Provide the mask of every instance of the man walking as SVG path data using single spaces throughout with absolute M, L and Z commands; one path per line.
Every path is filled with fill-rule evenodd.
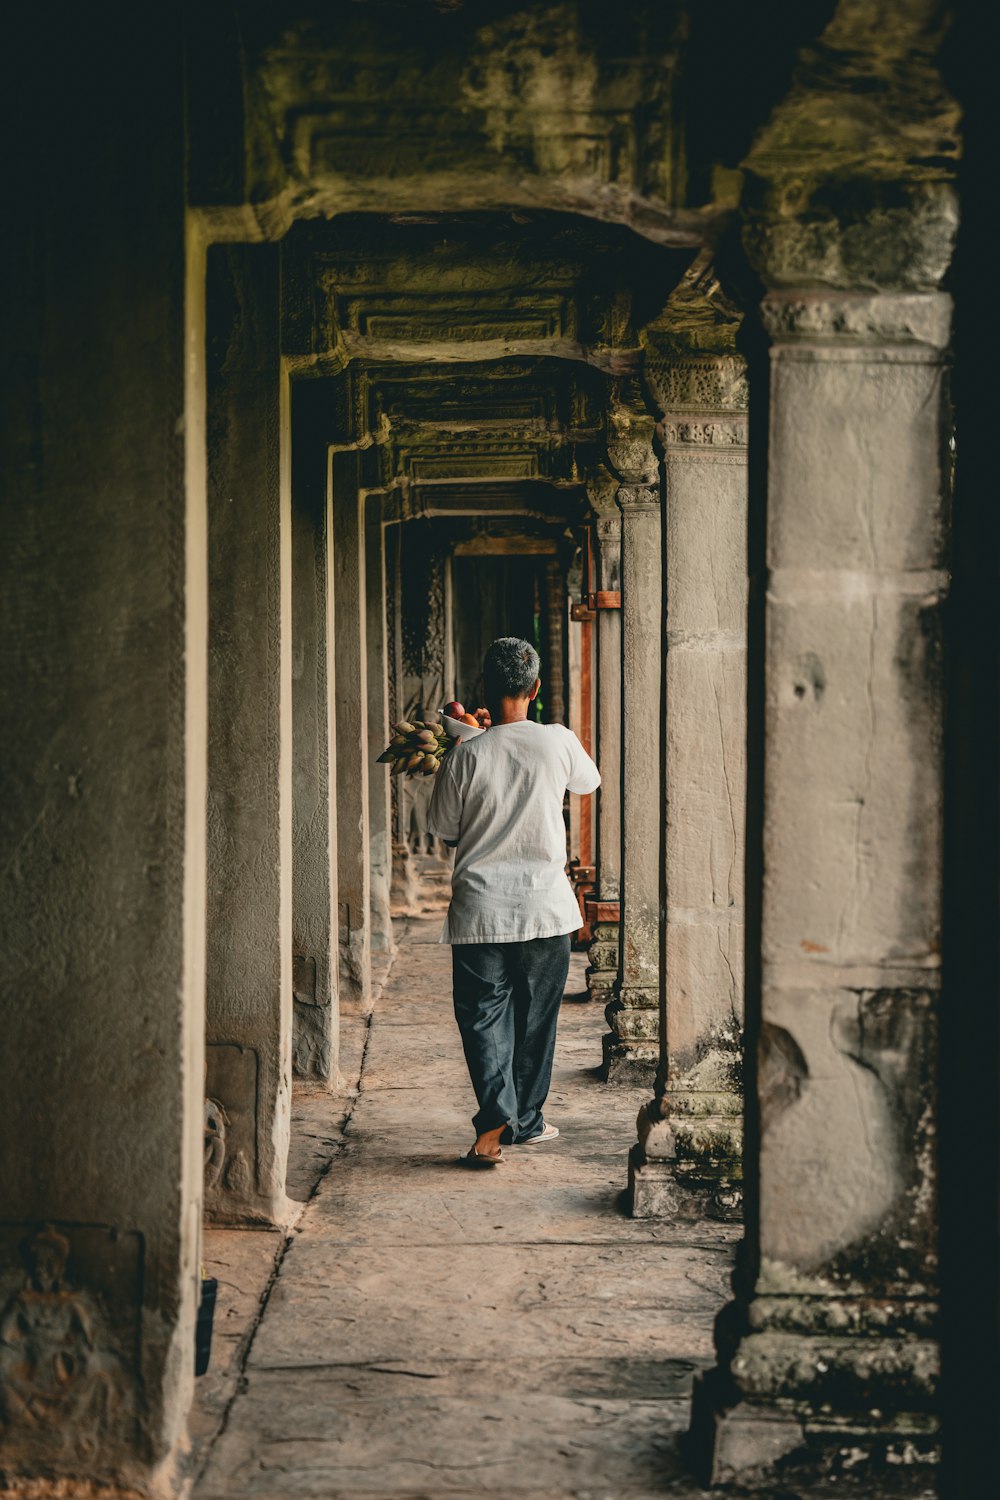
M 457 847 L 450 906 L 442 940 L 452 945 L 455 1012 L 479 1109 L 472 1120 L 478 1136 L 466 1159 L 474 1166 L 492 1166 L 503 1161 L 502 1143 L 525 1144 L 556 1139 L 559 1129 L 545 1122 L 542 1111 L 550 1083 L 559 1009 L 568 971 L 571 934 L 580 927 L 579 909 L 566 872 L 566 839 L 562 808 L 565 791 L 587 795 L 600 785 L 600 773 L 573 733 L 562 725 L 531 722 L 527 713 L 540 688 L 538 654 L 528 642 L 513 637 L 494 640 L 484 657 L 484 686 L 493 727 L 453 748 L 439 771 L 428 816 L 430 831 Z

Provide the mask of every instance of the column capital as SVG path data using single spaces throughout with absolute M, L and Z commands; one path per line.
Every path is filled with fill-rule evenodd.
M 857 292 L 837 291 L 826 288 L 804 288 L 769 292 L 760 304 L 760 317 L 767 333 L 775 344 L 858 346 L 920 346 L 941 352 L 948 346 L 953 302 L 948 294 L 935 291 Z
M 658 483 L 645 483 L 643 484 L 624 484 L 619 486 L 616 497 L 617 503 L 623 513 L 631 514 L 649 511 L 660 511 L 660 487 Z
M 598 464 L 587 474 L 585 485 L 588 503 L 597 519 L 618 515 L 615 497 L 619 482 L 604 464 Z
M 684 411 L 669 414 L 664 418 L 659 427 L 665 457 L 668 461 L 678 458 L 693 458 L 718 462 L 743 462 L 746 458 L 748 427 L 747 414 L 742 412 L 703 411 L 699 412 Z
M 699 412 L 718 411 L 745 412 L 750 404 L 746 363 L 740 354 L 705 354 L 692 352 L 689 356 L 680 355 L 663 360 L 657 367 L 657 397 L 661 410 L 667 415 L 689 411 Z
M 621 512 L 616 503 L 614 511 L 609 514 L 598 516 L 594 524 L 595 535 L 599 544 L 609 544 L 620 542 L 621 532 Z
M 635 489 L 656 484 L 659 476 L 659 461 L 653 446 L 656 433 L 655 419 L 642 405 L 641 399 L 635 389 L 626 391 L 616 390 L 608 409 L 607 428 L 607 449 L 609 462 L 614 474 L 625 488 Z M 622 491 L 620 487 L 616 498 L 621 504 Z

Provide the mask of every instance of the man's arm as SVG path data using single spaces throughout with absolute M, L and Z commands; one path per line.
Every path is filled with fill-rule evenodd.
M 566 787 L 572 794 L 585 795 L 595 791 L 601 783 L 601 777 L 597 766 L 584 749 L 577 736 L 572 731 L 567 730 L 571 746 L 571 763 Z
M 441 765 L 434 778 L 435 784 L 428 812 L 428 829 L 431 834 L 442 839 L 449 847 L 456 847 L 460 837 L 463 796 L 456 780 L 451 758 L 456 753 L 453 749 Z

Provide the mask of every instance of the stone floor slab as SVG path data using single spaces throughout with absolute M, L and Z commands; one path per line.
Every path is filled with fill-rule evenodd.
M 422 1486 L 439 1497 L 467 1490 L 472 1479 L 479 1493 L 509 1497 L 593 1486 L 595 1471 L 618 1495 L 662 1483 L 667 1475 L 682 1473 L 677 1441 L 687 1421 L 686 1400 L 571 1399 L 554 1392 L 498 1392 L 481 1402 L 408 1390 L 413 1378 L 398 1376 L 391 1394 L 365 1398 L 351 1395 L 340 1372 L 331 1380 L 314 1372 L 297 1381 L 294 1400 L 281 1373 L 269 1372 L 252 1375 L 240 1403 L 253 1423 L 254 1443 L 249 1452 L 239 1430 L 230 1425 L 217 1446 L 199 1493 L 204 1497 L 328 1496 L 333 1485 L 353 1496 L 406 1493 Z
M 485 1356 L 533 1361 L 543 1356 L 592 1358 L 602 1352 L 707 1360 L 711 1355 L 712 1320 L 705 1310 L 726 1301 L 729 1266 L 725 1252 L 709 1258 L 703 1250 L 646 1245 L 639 1254 L 624 1246 L 494 1245 L 344 1249 L 299 1238 L 290 1250 L 251 1355 L 250 1366 L 307 1365 L 367 1360 L 458 1358 L 478 1347 Z

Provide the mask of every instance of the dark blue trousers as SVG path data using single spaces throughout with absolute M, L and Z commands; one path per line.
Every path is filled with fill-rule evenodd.
M 506 1138 L 517 1143 L 541 1132 L 543 1125 L 542 1110 L 550 1085 L 559 1011 L 568 973 L 571 940 L 569 934 L 512 943 L 452 945 L 454 1006 L 469 1072 L 479 1107 L 472 1121 L 477 1135 L 506 1124 L 509 1128 Z

